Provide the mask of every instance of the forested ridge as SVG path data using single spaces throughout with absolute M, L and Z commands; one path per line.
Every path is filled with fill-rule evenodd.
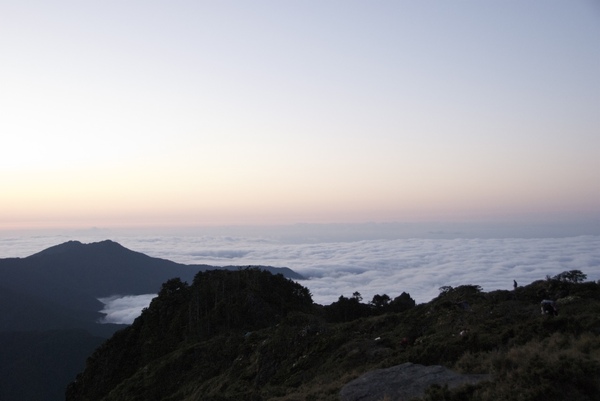
M 88 358 L 87 367 L 67 389 L 67 401 L 154 400 L 339 400 L 342 386 L 366 372 L 409 362 L 426 365 L 442 365 L 458 372 L 487 374 L 491 380 L 450 389 L 443 386 L 430 386 L 421 397 L 428 400 L 495 400 L 504 399 L 541 400 L 600 400 L 600 283 L 585 281 L 585 274 L 578 271 L 567 272 L 507 291 L 483 292 L 478 285 L 466 284 L 455 288 L 441 287 L 439 297 L 417 306 L 406 291 L 393 298 L 385 294 L 377 295 L 370 301 L 364 301 L 358 292 L 325 306 L 314 304 L 307 289 L 285 277 L 256 269 L 247 268 L 236 271 L 200 271 L 190 285 L 176 278 L 164 283 L 159 295 L 132 325 L 116 333 Z M 541 312 L 542 300 L 555 300 L 558 314 Z

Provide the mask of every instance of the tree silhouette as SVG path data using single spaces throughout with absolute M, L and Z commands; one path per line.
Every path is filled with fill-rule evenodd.
M 579 270 L 571 270 L 569 271 L 565 271 L 553 277 L 552 279 L 564 282 L 579 283 L 583 282 L 587 279 L 587 275 L 583 273 Z
M 379 309 L 383 309 L 383 308 L 387 307 L 391 300 L 389 296 L 386 294 L 381 295 L 377 294 L 375 296 L 374 294 L 372 301 L 370 302 L 372 306 Z

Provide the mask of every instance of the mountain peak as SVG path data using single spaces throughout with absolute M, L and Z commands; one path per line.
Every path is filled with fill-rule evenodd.
M 96 247 L 102 249 L 126 249 L 125 247 L 118 243 L 109 239 L 89 244 L 86 244 L 93 247 Z
M 29 256 L 30 257 L 36 257 L 50 255 L 60 254 L 78 249 L 85 245 L 79 241 L 71 240 L 64 243 L 52 246 L 39 252 Z
M 119 250 L 125 250 L 126 248 L 114 241 L 108 239 L 102 241 L 89 243 L 85 243 L 75 240 L 71 240 L 51 247 L 29 256 L 30 257 L 37 257 L 53 255 L 59 255 L 69 253 L 76 251 L 89 250 L 96 250 L 105 251 L 110 250 L 114 251 Z

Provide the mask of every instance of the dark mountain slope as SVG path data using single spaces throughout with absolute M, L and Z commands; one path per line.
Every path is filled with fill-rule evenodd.
M 70 382 L 85 365 L 85 360 L 106 338 L 93 336 L 83 330 L 59 330 L 61 331 L 0 332 L 0 378 L 0 400 L 34 401 L 47 400 L 64 400 L 64 386 L 60 384 Z
M 100 312 L 67 307 L 23 293 L 17 293 L 0 285 L 0 333 L 4 331 L 33 331 L 56 330 L 71 328 L 80 328 L 103 337 L 110 337 L 117 329 L 125 327 L 124 325 L 106 324 L 98 324 L 97 321 L 103 316 Z
M 357 309 L 355 304 L 346 300 L 328 306 L 310 305 L 304 289 L 277 279 L 268 280 L 254 270 L 224 273 L 200 273 L 190 287 L 176 280 L 165 283 L 159 295 L 135 322 L 102 345 L 88 361 L 86 368 L 67 389 L 67 401 L 97 401 L 294 400 L 339 400 L 340 388 L 365 372 L 409 362 L 426 365 L 443 365 L 465 373 L 489 374 L 493 380 L 451 390 L 441 387 L 428 389 L 427 400 L 474 401 L 521 399 L 547 401 L 571 399 L 600 400 L 600 283 L 569 282 L 552 279 L 536 282 L 516 290 L 485 293 L 476 285 L 466 285 L 455 288 L 444 287 L 438 297 L 430 302 L 396 312 L 387 305 L 360 304 L 361 317 L 339 322 L 339 308 Z M 540 314 L 540 299 L 557 299 L 559 316 Z M 359 400 L 346 393 L 345 400 Z

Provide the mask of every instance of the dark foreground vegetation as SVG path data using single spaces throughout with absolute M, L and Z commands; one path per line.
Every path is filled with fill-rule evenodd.
M 442 365 L 458 372 L 490 374 L 491 380 L 450 390 L 446 387 L 432 385 L 424 395 L 425 400 L 600 400 L 600 283 L 585 282 L 586 276 L 578 271 L 568 272 L 507 291 L 501 290 L 485 293 L 476 284 L 441 288 L 439 296 L 428 303 L 416 305 L 406 292 L 394 298 L 379 294 L 367 303 L 357 292 L 326 307 L 313 304 L 309 291 L 291 280 L 255 268 L 236 271 L 210 271 L 198 273 L 191 285 L 174 278 L 163 285 L 159 295 L 132 325 L 116 333 L 88 358 L 87 367 L 67 389 L 67 401 L 240 400 L 338 400 L 341 387 L 365 372 L 409 362 L 426 365 Z M 541 300 L 555 300 L 559 315 L 541 313 Z

